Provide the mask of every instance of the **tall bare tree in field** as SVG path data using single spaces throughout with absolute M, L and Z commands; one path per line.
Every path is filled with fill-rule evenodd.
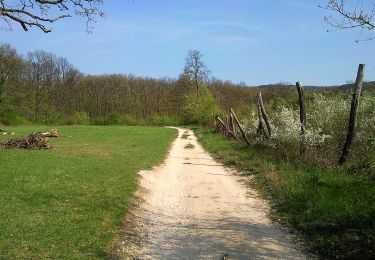
M 87 31 L 90 31 L 90 23 L 94 20 L 96 16 L 104 16 L 103 12 L 98 8 L 103 2 L 103 0 L 0 0 L 0 18 L 7 27 L 7 29 L 11 29 L 14 23 L 18 24 L 26 31 L 33 27 L 37 28 L 46 33 L 51 32 L 50 24 L 69 17 L 76 16 L 80 16 L 85 18 Z
M 375 1 L 353 0 L 348 1 L 342 0 L 329 0 L 325 6 L 319 6 L 325 9 L 331 11 L 332 14 L 325 17 L 325 21 L 335 30 L 352 29 L 360 29 L 361 33 L 361 40 L 370 40 L 375 39 L 375 35 L 370 34 L 375 28 Z
M 190 80 L 192 81 L 196 90 L 197 97 L 199 97 L 199 85 L 208 80 L 208 75 L 209 77 L 210 72 L 206 65 L 203 61 L 203 55 L 197 50 L 190 50 L 185 61 L 184 75 Z

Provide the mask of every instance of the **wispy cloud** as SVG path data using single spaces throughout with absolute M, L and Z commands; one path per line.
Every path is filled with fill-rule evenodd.
M 214 42 L 221 44 L 236 44 L 247 43 L 245 44 L 254 43 L 261 43 L 260 39 L 243 36 L 221 36 L 223 37 L 219 37 L 213 38 Z

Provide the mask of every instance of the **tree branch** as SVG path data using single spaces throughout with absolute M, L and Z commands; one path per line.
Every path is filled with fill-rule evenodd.
M 70 17 L 74 15 L 85 17 L 87 20 L 86 25 L 87 31 L 90 31 L 90 24 L 94 19 L 95 16 L 104 16 L 104 13 L 99 10 L 98 6 L 102 4 L 104 0 L 27 0 L 20 0 L 16 1 L 12 0 L 0 0 L 0 14 L 5 22 L 9 25 L 11 21 L 18 23 L 26 31 L 28 31 L 29 27 L 36 27 L 46 33 L 51 32 L 51 28 L 47 28 L 46 24 L 50 24 L 62 19 Z M 50 16 L 48 11 L 55 6 L 62 14 L 58 16 Z
M 329 0 L 327 5 L 319 7 L 335 13 L 342 19 L 340 21 L 336 20 L 332 15 L 326 16 L 324 20 L 335 30 L 349 29 L 353 29 L 357 28 L 361 29 L 361 35 L 366 31 L 371 31 L 375 29 L 375 2 L 369 9 L 369 6 L 364 6 L 363 0 L 357 0 L 355 6 L 348 6 L 348 3 L 343 0 Z M 370 40 L 375 39 L 375 37 L 370 36 L 365 38 L 364 40 Z

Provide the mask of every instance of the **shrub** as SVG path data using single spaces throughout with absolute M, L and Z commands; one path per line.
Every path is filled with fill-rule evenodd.
M 76 117 L 77 124 L 86 125 L 88 125 L 90 121 L 90 119 L 87 113 L 83 111 L 79 112 L 76 112 L 74 115 L 75 119 Z
M 321 94 L 315 94 L 307 101 L 307 124 L 305 132 L 305 146 L 310 149 L 310 159 L 317 160 L 321 162 L 332 164 L 337 162 L 339 154 L 346 137 L 351 98 L 350 95 L 339 95 L 325 96 Z M 299 109 L 288 105 L 278 105 L 279 107 L 270 115 L 270 122 L 272 130 L 272 138 L 266 139 L 257 133 L 259 121 L 255 110 L 242 121 L 248 135 L 254 140 L 254 144 L 259 144 L 278 148 L 282 148 L 289 154 L 286 150 L 295 150 L 299 146 L 301 126 L 299 116 Z M 357 155 L 369 157 L 373 153 L 375 145 L 375 104 L 375 96 L 369 94 L 363 96 L 359 108 L 357 133 L 352 148 L 352 153 Z
M 107 118 L 106 123 L 110 125 L 118 125 L 123 123 L 123 119 L 121 114 L 117 112 L 112 112 L 108 114 Z
M 179 123 L 177 119 L 173 117 L 165 115 L 157 115 L 157 114 L 152 117 L 152 124 L 160 126 L 168 126 L 179 125 Z
M 45 121 L 47 124 L 52 125 L 60 124 L 61 122 L 61 116 L 58 114 L 51 114 L 50 116 L 49 114 Z
M 195 92 L 190 92 L 186 94 L 184 98 L 183 113 L 183 124 L 198 124 L 204 126 L 213 126 L 214 122 L 214 116 L 220 112 L 220 109 L 216 99 L 213 96 L 209 90 L 206 86 L 201 86 L 199 96 L 198 98 Z
M 0 116 L 0 122 L 5 125 L 24 125 L 29 123 L 28 120 L 19 113 L 15 111 L 11 110 L 6 110 L 8 111 L 4 111 Z
M 93 125 L 106 125 L 105 121 L 103 121 L 105 120 L 99 117 L 92 117 L 94 118 L 90 118 L 90 123 Z
M 138 125 L 137 119 L 131 115 L 123 115 L 122 120 L 123 120 L 123 124 L 131 126 L 136 125 Z
M 74 115 L 66 117 L 65 124 L 71 125 L 78 124 L 83 125 L 87 125 L 90 123 L 90 119 L 87 113 L 82 111 L 80 112 L 75 112 Z

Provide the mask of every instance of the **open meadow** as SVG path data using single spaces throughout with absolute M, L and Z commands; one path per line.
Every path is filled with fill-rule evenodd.
M 262 1 L 236 1 L 181 0 L 177 1 L 41 0 L 0 0 L 0 259 L 318 259 L 375 259 L 375 58 L 375 4 L 375 0 Z
M 72 259 L 104 258 L 128 209 L 128 202 L 137 186 L 137 172 L 143 169 L 148 169 L 162 160 L 171 142 L 176 136 L 176 130 L 157 127 L 129 127 L 113 126 L 109 127 L 73 126 L 62 126 L 58 128 L 60 137 L 49 140 L 54 149 L 46 150 L 12 150 L 0 149 L 1 166 L 0 171 L 0 259 L 30 258 L 37 259 L 55 258 Z M 22 137 L 34 131 L 48 130 L 45 126 L 30 126 L 26 127 L 7 127 L 16 133 L 16 137 Z

